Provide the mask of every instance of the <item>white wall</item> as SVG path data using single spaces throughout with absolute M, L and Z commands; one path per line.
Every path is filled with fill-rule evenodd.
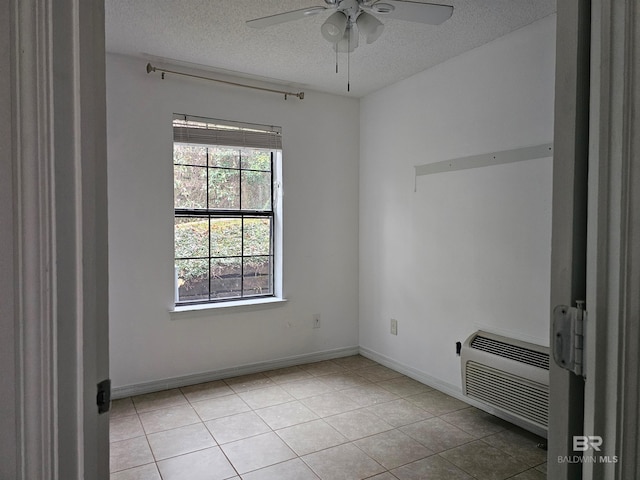
M 282 96 L 173 76 L 146 75 L 144 60 L 108 54 L 107 67 L 110 295 L 111 376 L 115 388 L 325 351 L 358 346 L 358 220 L 359 100 L 306 91 L 305 100 L 292 99 L 284 100 Z M 173 300 L 173 249 L 172 116 L 174 112 L 231 120 L 283 126 L 284 294 L 289 302 L 277 306 L 230 309 L 186 314 L 172 318 L 169 313 Z M 322 314 L 322 328 L 312 330 L 312 314 Z
M 371 95 L 361 100 L 360 180 L 360 345 L 367 351 L 407 368 L 426 380 L 460 392 L 460 363 L 454 345 L 479 328 L 542 344 L 548 344 L 549 308 L 552 162 L 550 158 L 419 177 L 414 188 L 414 166 L 467 156 L 552 142 L 555 41 L 555 16 L 551 16 Z M 399 320 L 398 336 L 390 336 L 390 318 Z

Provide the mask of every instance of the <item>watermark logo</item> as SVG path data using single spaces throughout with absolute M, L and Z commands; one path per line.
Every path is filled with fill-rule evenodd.
M 596 454 L 596 452 L 600 452 L 604 442 L 601 436 L 589 435 L 591 436 L 573 436 L 573 440 L 572 444 L 574 453 L 578 452 L 582 453 L 580 455 L 566 456 L 558 456 L 558 463 L 618 463 L 619 459 L 618 455 L 608 455 Z M 592 451 L 594 455 L 587 455 L 581 452 L 586 452 L 588 451 Z
M 600 451 L 600 447 L 603 442 L 602 437 L 598 436 L 573 436 L 573 451 L 586 451 L 591 448 L 595 451 Z

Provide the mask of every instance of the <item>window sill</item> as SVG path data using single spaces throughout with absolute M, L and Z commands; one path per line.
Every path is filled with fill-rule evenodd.
M 185 305 L 175 306 L 169 311 L 172 318 L 182 316 L 182 314 L 196 313 L 200 312 L 205 313 L 212 313 L 216 311 L 231 309 L 240 309 L 245 308 L 252 309 L 257 309 L 261 307 L 273 306 L 287 302 L 287 299 L 278 297 L 268 297 L 264 298 L 248 299 L 243 300 L 219 302 L 220 303 L 213 303 L 190 305 Z

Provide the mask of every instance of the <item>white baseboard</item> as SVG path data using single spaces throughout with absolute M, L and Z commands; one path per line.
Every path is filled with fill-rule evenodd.
M 364 347 L 359 347 L 359 353 L 363 356 L 394 370 L 435 389 L 466 402 L 469 403 L 468 398 L 463 395 L 460 387 L 444 382 L 421 371 L 392 359 L 374 351 Z
M 396 361 L 390 358 L 364 347 L 360 347 L 359 352 L 361 355 L 375 361 L 380 364 L 392 369 L 424 384 L 460 400 L 466 403 L 511 423 L 531 432 L 541 437 L 547 438 L 548 431 L 544 429 L 535 427 L 528 422 L 520 418 L 464 395 L 461 388 L 435 378 L 419 370 Z
M 113 387 L 112 392 L 112 399 L 117 399 L 212 381 L 287 367 L 344 357 L 359 354 L 433 388 L 532 432 L 543 437 L 547 437 L 547 432 L 533 429 L 520 419 L 463 395 L 461 387 L 440 380 L 422 371 L 406 365 L 365 347 L 354 346 L 307 354 L 299 355 L 196 374 L 189 375 L 125 386 Z
M 281 368 L 299 365 L 359 354 L 359 347 L 354 346 L 293 356 L 272 360 L 211 371 L 130 385 L 114 387 L 112 391 L 112 399 L 117 399 L 181 387 L 255 373 Z

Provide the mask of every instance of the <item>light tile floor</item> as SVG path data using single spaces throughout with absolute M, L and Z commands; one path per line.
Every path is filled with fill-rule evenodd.
M 512 479 L 537 480 L 546 478 L 546 452 L 537 448 L 540 438 L 486 413 L 361 356 L 352 356 L 143 395 L 114 401 L 111 416 L 111 480 L 349 480 L 353 479 L 400 480 Z

